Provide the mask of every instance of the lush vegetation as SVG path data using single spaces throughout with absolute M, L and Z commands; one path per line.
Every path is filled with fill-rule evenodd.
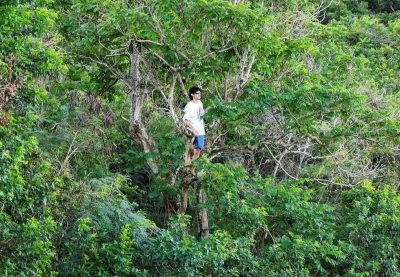
M 287 1 L 165 0 L 7 0 L 0 3 L 0 276 L 339 276 L 397 276 L 400 272 L 400 112 L 400 2 L 396 0 L 342 0 L 338 1 L 292 0 Z M 207 146 L 201 158 L 193 162 L 198 176 L 192 175 L 183 158 L 190 140 L 182 121 L 182 109 L 188 100 L 187 91 L 193 84 L 203 88 L 202 100 L 206 109 Z

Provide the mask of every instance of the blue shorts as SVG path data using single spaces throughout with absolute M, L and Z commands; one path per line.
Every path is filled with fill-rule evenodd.
M 196 136 L 193 143 L 194 144 L 194 148 L 197 149 L 204 149 L 205 141 L 205 135 L 198 135 L 200 136 Z

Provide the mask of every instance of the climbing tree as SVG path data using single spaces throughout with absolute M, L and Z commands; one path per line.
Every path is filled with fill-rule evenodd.
M 129 112 L 126 117 L 129 127 L 129 136 L 142 146 L 142 150 L 147 156 L 146 161 L 153 175 L 174 186 L 182 165 L 182 155 L 169 155 L 175 162 L 175 168 L 160 169 L 163 154 L 168 152 L 156 138 L 157 134 L 150 132 L 149 124 L 164 117 L 163 122 L 170 122 L 172 129 L 178 136 L 182 136 L 185 131 L 182 125 L 182 105 L 186 102 L 189 85 L 194 84 L 200 85 L 207 90 L 205 103 L 213 101 L 233 102 L 243 95 L 246 87 L 253 78 L 253 68 L 264 63 L 267 56 L 275 51 L 273 43 L 280 40 L 266 27 L 273 24 L 269 18 L 261 15 L 267 11 L 263 6 L 255 7 L 227 2 L 218 2 L 195 1 L 191 2 L 171 1 L 147 1 L 131 3 L 122 2 L 118 4 L 107 1 L 94 6 L 90 0 L 72 3 L 70 13 L 64 23 L 64 28 L 71 42 L 72 52 L 81 66 L 95 71 L 100 70 L 108 72 L 110 80 L 115 85 L 120 85 L 126 96 Z M 190 179 L 184 178 L 181 198 L 185 199 Z M 211 143 L 215 135 L 210 127 L 210 153 L 221 143 L 215 145 Z M 181 212 L 185 212 L 186 203 L 181 203 Z M 218 124 L 212 128 L 221 129 Z

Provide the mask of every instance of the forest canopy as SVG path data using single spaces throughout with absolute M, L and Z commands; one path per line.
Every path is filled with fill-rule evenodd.
M 400 0 L 290 0 L 286 1 L 232 0 L 0 0 L 0 276 L 373 276 L 397 276 L 400 271 L 400 4 Z M 201 90 L 206 138 L 200 158 L 187 163 L 194 134 L 183 119 L 192 86 Z

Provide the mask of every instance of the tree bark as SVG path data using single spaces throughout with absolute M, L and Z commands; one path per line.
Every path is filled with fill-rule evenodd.
M 209 234 L 208 216 L 207 209 L 203 207 L 199 207 L 198 210 L 198 234 L 199 238 L 203 238 L 208 236 Z M 197 195 L 197 204 L 200 205 L 206 204 L 207 200 L 207 198 L 205 192 L 201 187 L 200 184 L 197 188 L 196 197 Z
M 148 95 L 145 82 L 140 80 L 140 70 L 139 72 L 140 57 L 139 52 L 133 44 L 132 48 L 132 52 L 130 55 L 130 61 L 131 65 L 130 76 L 132 84 L 133 89 L 129 91 L 130 113 L 130 133 L 133 138 L 141 143 L 144 153 L 157 152 L 155 141 L 153 139 L 149 134 L 142 120 L 142 116 L 143 108 L 146 102 Z M 152 158 L 148 158 L 147 163 L 154 174 L 158 174 L 159 170 L 158 166 Z
M 180 193 L 180 206 L 178 212 L 180 214 L 185 214 L 188 206 L 188 196 L 190 184 L 191 184 L 193 179 L 190 175 L 191 174 L 189 170 L 187 168 L 185 173 L 187 175 L 182 179 L 182 183 Z

